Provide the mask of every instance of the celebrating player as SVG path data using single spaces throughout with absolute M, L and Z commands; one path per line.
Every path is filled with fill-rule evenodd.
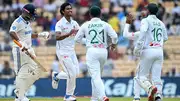
M 133 20 L 134 20 L 132 15 L 130 14 L 128 14 L 126 18 L 126 22 L 123 33 L 123 37 L 125 37 L 132 40 L 137 40 L 139 36 L 140 32 L 141 31 L 133 32 L 129 32 L 128 29 L 129 31 L 129 27 Z M 141 87 L 140 86 L 135 79 L 134 80 L 134 88 L 133 86 L 134 93 L 133 91 L 134 95 L 134 100 L 132 101 L 140 101 L 140 91 Z M 138 78 L 136 76 L 134 78 Z
M 74 101 L 76 100 L 75 96 L 73 96 L 76 85 L 76 78 L 79 73 L 78 61 L 75 53 L 74 46 L 75 46 L 74 37 L 78 30 L 79 26 L 77 22 L 72 19 L 72 7 L 69 3 L 65 3 L 61 5 L 60 12 L 63 16 L 56 24 L 55 30 L 56 32 L 56 41 L 57 39 L 56 46 L 56 53 L 61 64 L 62 65 L 65 72 L 66 73 L 62 72 L 58 73 L 54 72 L 52 74 L 52 87 L 55 89 L 59 88 L 58 87 L 58 81 L 61 79 L 67 79 L 66 94 L 64 98 L 65 101 Z
M 35 57 L 35 54 L 33 48 L 31 47 L 32 43 L 32 38 L 43 37 L 46 39 L 49 37 L 49 32 L 44 32 L 37 34 L 31 34 L 33 33 L 30 25 L 30 21 L 32 21 L 35 19 L 36 13 L 36 8 L 31 4 L 26 4 L 22 9 L 22 15 L 19 16 L 12 24 L 10 28 L 10 35 L 14 41 L 15 40 L 18 41 L 22 46 L 21 48 L 13 42 L 13 47 L 12 51 L 14 59 L 14 67 L 16 75 L 15 85 L 16 88 L 14 92 L 15 92 L 16 96 L 15 101 L 30 101 L 25 95 L 25 94 L 30 87 L 31 87 L 34 82 L 40 78 L 40 73 L 41 75 L 42 71 L 32 59 L 27 55 L 26 55 L 24 51 L 28 51 L 30 53 Z
M 163 58 L 163 44 L 168 38 L 166 30 L 166 28 L 163 22 L 161 22 L 156 16 L 157 11 L 158 13 L 158 8 L 156 4 L 152 3 L 150 3 L 147 7 L 149 14 L 147 18 L 142 19 L 141 24 L 140 30 L 140 34 L 136 45 L 134 50 L 134 54 L 140 58 L 139 68 L 137 72 L 137 78 L 135 78 L 140 85 L 148 92 L 148 101 L 161 101 L 162 97 L 161 98 L 162 92 L 161 71 L 162 70 Z M 150 78 L 150 73 L 151 75 L 151 81 Z
M 101 11 L 101 9 L 100 8 L 96 6 L 92 6 L 90 9 L 90 12 L 91 20 L 83 24 L 75 37 L 75 41 L 80 42 L 82 42 L 83 37 L 85 36 L 86 38 L 86 45 L 87 49 L 86 58 L 88 70 L 91 77 L 92 92 L 92 96 L 91 101 L 99 101 L 97 100 L 105 101 L 109 101 L 109 99 L 105 94 L 105 90 L 104 85 L 101 79 L 101 75 L 103 68 L 104 65 L 107 59 L 107 49 L 105 48 L 109 47 L 107 45 L 107 36 L 110 36 L 112 40 L 111 50 L 112 49 L 113 51 L 116 47 L 117 41 L 117 35 L 116 33 L 109 24 L 105 22 L 100 19 Z
M 140 34 L 140 31 L 134 32 L 130 32 L 128 31 L 129 29 L 130 24 L 132 23 L 134 19 L 132 15 L 130 14 L 128 14 L 126 18 L 126 22 L 123 33 L 123 37 L 125 37 L 129 39 L 137 41 L 138 38 Z M 134 100 L 132 101 L 140 101 L 140 91 L 141 87 L 140 86 L 135 79 L 136 78 L 138 77 L 136 75 L 134 78 L 134 85 L 133 89 L 134 93 L 133 91 L 134 95 Z M 146 17 L 146 11 L 143 10 L 141 13 L 141 15 L 143 18 Z M 139 69 L 138 67 L 137 69 Z

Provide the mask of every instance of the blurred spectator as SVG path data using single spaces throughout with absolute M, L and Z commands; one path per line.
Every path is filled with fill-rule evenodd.
M 169 55 L 168 55 L 166 50 L 164 49 L 163 50 L 164 59 L 166 60 L 169 59 Z
M 1 65 L 0 63 L 0 78 L 1 78 L 3 67 L 2 63 Z
M 157 14 L 157 18 L 162 21 L 163 17 L 165 13 L 165 7 L 160 3 L 158 3 L 158 7 L 159 9 Z
M 60 65 L 59 62 L 57 55 L 55 55 L 55 60 L 53 62 L 51 67 L 52 71 L 56 72 L 60 72 L 61 71 L 59 65 Z
M 178 6 L 178 2 L 174 2 L 174 8 L 172 10 L 172 14 L 176 14 L 174 13 L 180 14 L 180 6 Z
M 165 13 L 165 14 L 162 21 L 164 22 L 166 26 L 169 24 L 169 29 L 170 27 L 170 26 L 172 23 L 173 18 L 171 14 L 169 13 Z
M 177 25 L 179 25 L 180 23 L 180 14 L 176 13 L 174 13 L 173 16 L 173 20 L 172 24 Z
M 40 41 L 37 39 L 32 39 L 32 46 L 39 46 L 40 45 Z
M 138 31 L 140 30 L 140 26 L 141 22 L 140 19 L 141 21 L 141 16 L 138 16 L 134 22 L 133 25 L 135 26 L 135 30 Z
M 118 47 L 117 45 L 118 50 L 118 54 L 119 54 L 121 58 L 124 58 L 125 53 L 126 55 L 127 48 L 129 45 L 129 41 L 126 37 L 125 39 L 122 35 L 120 35 L 118 41 Z
M 120 25 L 119 24 L 120 22 L 116 15 L 116 13 L 111 13 L 110 16 L 109 20 L 108 21 L 108 22 L 116 32 L 117 33 L 121 32 L 120 31 Z
M 4 42 L 1 42 L 0 45 L 0 51 L 11 51 L 12 49 L 12 48 L 9 42 L 10 41 L 9 38 L 4 38 Z
M 45 11 L 54 12 L 56 11 L 56 6 L 53 2 L 55 1 L 53 0 L 43 0 L 45 1 L 45 5 L 43 5 L 43 7 Z
M 11 24 L 12 24 L 14 18 L 13 17 L 13 13 L 12 13 L 8 11 L 9 12 L 2 12 L 1 15 L 2 24 L 3 24 L 2 28 L 6 31 L 8 32 Z
M 33 0 L 33 4 L 37 7 L 43 8 L 44 4 L 44 0 Z M 62 0 L 58 0 L 60 1 Z
M 81 72 L 83 77 L 88 77 L 88 71 L 87 66 L 85 60 L 85 56 L 81 55 L 78 55 L 77 58 L 78 59 L 80 72 Z
M 11 0 L 13 1 L 12 8 L 14 10 L 23 8 L 24 4 L 20 2 L 18 1 L 20 0 Z
M 114 68 L 113 60 L 111 58 L 110 59 L 108 55 L 108 59 L 105 64 L 103 69 L 102 76 L 105 77 L 112 77 L 112 72 Z
M 179 77 L 180 75 L 177 71 L 176 68 L 177 67 L 173 67 L 169 73 L 168 73 L 170 77 Z
M 141 10 L 145 9 L 146 5 L 148 5 L 149 1 L 148 3 L 148 0 L 138 0 L 138 4 L 139 3 L 137 7 L 136 11 L 143 11 Z
M 8 61 L 4 61 L 4 63 L 2 71 L 2 78 L 8 78 L 6 79 L 11 78 L 15 77 L 15 74 L 13 70 L 10 66 L 9 62 Z

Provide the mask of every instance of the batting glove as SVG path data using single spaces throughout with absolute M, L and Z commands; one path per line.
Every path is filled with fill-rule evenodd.
M 38 37 L 43 37 L 44 39 L 48 39 L 50 35 L 50 33 L 48 32 L 42 32 L 38 34 Z
M 28 46 L 25 42 L 19 41 L 19 43 L 23 46 L 19 48 L 23 51 L 26 50 L 28 50 L 29 47 Z

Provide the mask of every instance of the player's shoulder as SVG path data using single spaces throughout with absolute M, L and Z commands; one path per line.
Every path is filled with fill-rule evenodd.
M 82 27 L 88 27 L 88 25 L 92 22 L 89 21 L 84 22 L 81 26 Z
M 23 23 L 23 21 L 22 17 L 20 17 L 16 18 L 13 22 L 13 23 L 18 25 L 19 24 Z
M 148 17 L 144 18 L 140 21 L 143 22 L 147 22 L 148 21 Z
M 57 21 L 56 25 L 62 25 L 63 23 L 62 17 L 59 21 Z
M 165 25 L 162 21 L 158 19 L 161 24 L 161 25 L 165 26 Z

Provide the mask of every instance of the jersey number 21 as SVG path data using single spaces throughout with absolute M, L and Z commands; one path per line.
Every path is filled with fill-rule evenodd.
M 105 39 L 104 39 L 104 29 L 102 31 L 98 32 L 96 30 L 92 29 L 89 31 L 89 35 L 93 36 L 91 42 L 93 45 L 94 43 L 99 43 L 99 40 L 101 41 L 102 40 L 103 44 L 105 42 Z M 102 35 L 102 39 L 100 39 L 98 40 L 97 36 Z M 100 34 L 98 35 L 98 34 Z

